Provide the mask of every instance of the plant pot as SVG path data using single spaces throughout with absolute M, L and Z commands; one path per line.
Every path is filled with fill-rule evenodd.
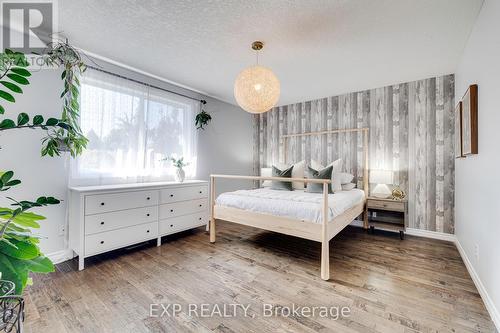
M 58 144 L 58 148 L 60 152 L 70 152 L 70 149 L 64 141 L 65 140 L 57 139 L 56 140 Z
M 181 168 L 177 168 L 176 170 L 175 179 L 177 182 L 181 182 L 182 183 L 185 179 L 185 171 Z

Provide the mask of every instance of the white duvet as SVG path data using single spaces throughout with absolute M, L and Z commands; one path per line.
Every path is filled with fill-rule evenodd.
M 309 193 L 302 190 L 287 191 L 277 190 L 273 190 L 269 188 L 260 188 L 252 190 L 241 190 L 223 193 L 217 197 L 216 204 L 222 206 L 236 208 L 254 212 L 286 217 L 299 220 L 321 223 L 322 214 L 321 209 L 323 193 Z M 357 189 L 353 189 L 348 191 L 341 191 L 334 194 L 329 194 L 328 198 L 329 204 L 329 221 L 350 208 L 364 201 L 364 191 Z

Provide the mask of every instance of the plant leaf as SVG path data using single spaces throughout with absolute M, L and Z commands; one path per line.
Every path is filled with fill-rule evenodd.
M 27 273 L 23 275 L 22 271 L 18 271 L 14 263 L 16 260 L 13 258 L 7 256 L 0 252 L 0 267 L 2 267 L 2 279 L 10 281 L 14 283 L 16 288 L 16 294 L 20 294 L 24 288 L 24 285 L 27 281 L 23 279 L 25 275 L 27 280 Z M 22 267 L 17 267 L 20 268 Z
M 13 171 L 7 171 L 1 175 L 0 180 L 5 184 L 13 177 L 14 173 Z
M 8 129 L 16 127 L 15 122 L 13 120 L 9 119 L 5 119 L 1 122 L 0 123 L 0 128 L 3 129 Z
M 15 98 L 9 93 L 5 91 L 1 90 L 0 91 L 0 98 L 2 98 L 10 102 L 15 102 Z
M 6 81 L 0 81 L 0 85 L 1 84 L 12 91 L 18 93 L 23 93 L 22 89 L 20 87 L 13 83 Z
M 17 118 L 17 122 L 18 126 L 22 126 L 28 123 L 29 122 L 29 118 L 28 114 L 24 113 L 20 113 Z
M 58 124 L 59 120 L 55 118 L 49 118 L 46 122 L 46 124 L 44 125 L 49 126 L 54 126 Z
M 0 208 L 2 218 L 7 220 L 12 218 L 13 215 L 15 215 L 12 220 L 12 222 L 21 227 L 30 228 L 39 228 L 40 226 L 37 221 L 46 219 L 44 218 L 46 217 L 29 212 L 22 212 L 15 214 L 18 209 L 14 210 L 14 211 L 8 208 Z
M 15 68 L 11 68 L 11 71 L 17 74 L 22 76 L 27 77 L 31 76 L 31 73 L 27 70 L 23 68 L 17 67 L 13 67 Z
M 4 107 L 0 105 L 0 114 L 4 114 L 5 112 L 5 111 Z
M 6 75 L 8 76 L 7 77 L 16 82 L 23 85 L 28 85 L 29 83 L 29 82 L 26 78 L 22 76 L 17 74 L 10 73 Z
M 37 246 L 28 242 L 15 240 L 12 240 L 10 245 L 4 242 L 0 242 L 0 252 L 11 257 L 25 260 L 29 259 L 33 259 L 39 256 L 40 252 Z
M 6 183 L 5 182 L 5 186 L 9 186 L 10 187 L 18 185 L 22 182 L 21 181 L 16 179 L 17 180 L 12 180 Z
M 26 268 L 30 271 L 38 273 L 47 273 L 54 272 L 54 266 L 50 259 L 44 256 L 39 256 L 33 259 L 23 261 L 24 264 Z
M 39 125 L 43 123 L 44 119 L 42 115 L 35 115 L 33 119 L 33 125 Z

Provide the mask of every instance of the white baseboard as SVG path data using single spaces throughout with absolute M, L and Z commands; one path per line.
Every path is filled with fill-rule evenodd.
M 489 313 L 492 320 L 496 327 L 496 328 L 500 333 L 500 313 L 493 302 L 480 279 L 468 257 L 464 249 L 460 243 L 457 238 L 455 243 L 457 248 L 468 271 L 484 303 L 486 308 Z
M 44 255 L 47 257 L 55 264 L 56 264 L 69 260 L 73 258 L 73 251 L 68 249 L 64 249 L 66 250 L 63 250 L 51 253 Z
M 457 240 L 456 239 L 455 235 L 440 232 L 430 231 L 412 228 L 406 228 L 406 234 L 409 235 L 415 236 L 435 239 L 447 241 L 451 242 L 455 242 Z M 355 220 L 349 225 L 353 226 L 358 227 L 363 227 L 363 221 L 359 220 Z
M 452 242 L 456 243 L 456 236 L 453 234 L 444 233 L 440 232 L 424 230 L 420 229 L 410 228 L 406 228 L 406 234 L 414 236 L 422 237 L 441 240 Z

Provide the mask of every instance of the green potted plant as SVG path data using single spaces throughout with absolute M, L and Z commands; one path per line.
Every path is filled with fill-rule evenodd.
M 183 168 L 189 165 L 189 162 L 185 162 L 183 157 L 178 158 L 178 159 L 173 156 L 172 157 L 168 157 L 161 160 L 164 161 L 171 161 L 173 166 L 176 168 L 175 179 L 178 182 L 183 182 L 185 179 L 185 172 Z
M 201 129 L 204 130 L 204 126 L 208 125 L 208 124 L 212 119 L 211 115 L 204 110 L 204 106 L 208 103 L 204 100 L 199 101 L 202 103 L 201 110 L 196 116 L 195 119 L 195 124 L 197 128 L 197 129 Z
M 36 115 L 32 118 L 26 113 L 22 112 L 12 119 L 7 116 L 4 102 L 15 103 L 15 94 L 24 94 L 23 87 L 29 85 L 29 79 L 31 75 L 28 62 L 24 54 L 6 49 L 0 56 L 0 124 L 0 133 L 6 133 L 13 130 L 36 129 L 45 131 L 46 135 L 42 142 L 41 156 L 58 156 L 64 151 L 69 151 L 72 156 L 76 156 L 81 153 L 87 144 L 87 140 L 82 134 L 78 125 L 79 111 L 78 96 L 80 88 L 78 76 L 86 69 L 82 61 L 74 62 L 72 57 L 61 57 L 65 52 L 58 53 L 57 57 L 67 60 L 60 62 L 55 61 L 54 53 L 48 52 L 42 56 L 48 65 L 65 66 L 62 78 L 64 82 L 64 89 L 61 95 L 63 102 L 63 108 L 61 118 L 50 118 L 46 119 L 41 115 Z M 0 279 L 4 281 L 2 285 L 12 285 L 13 290 L 7 293 L 0 289 L 0 302 L 2 306 L 0 310 L 0 327 L 13 327 L 15 321 L 18 326 L 22 320 L 22 293 L 26 286 L 31 283 L 30 272 L 47 273 L 54 271 L 54 267 L 50 259 L 44 256 L 39 246 L 39 237 L 33 234 L 32 230 L 40 227 L 39 222 L 46 218 L 30 211 L 35 208 L 59 204 L 60 200 L 50 196 L 43 196 L 30 200 L 21 200 L 6 196 L 12 207 L 0 207 Z M 14 170 L 0 171 L 0 192 L 5 192 L 13 187 L 21 185 L 21 180 L 15 178 Z M 18 309 L 19 313 L 15 314 L 13 308 Z

